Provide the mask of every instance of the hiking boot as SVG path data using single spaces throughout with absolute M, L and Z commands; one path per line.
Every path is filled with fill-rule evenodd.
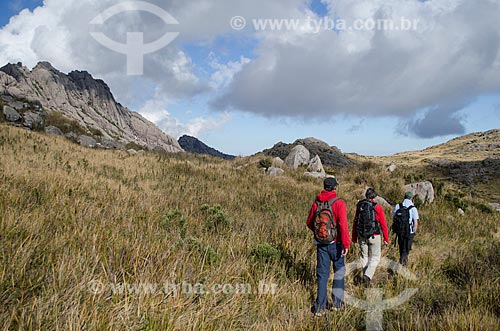
M 368 276 L 364 275 L 363 278 L 363 283 L 365 286 L 369 286 L 371 282 L 371 280 Z
M 317 312 L 314 313 L 314 317 L 319 317 L 317 318 L 324 316 L 326 313 L 326 311 L 324 310 Z

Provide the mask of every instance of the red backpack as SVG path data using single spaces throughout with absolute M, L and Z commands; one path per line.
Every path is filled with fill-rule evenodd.
M 336 198 L 324 202 L 317 200 L 317 207 L 314 219 L 314 232 L 315 240 L 320 244 L 329 244 L 335 240 L 337 236 L 337 230 L 333 213 L 332 208 L 333 204 L 340 198 Z

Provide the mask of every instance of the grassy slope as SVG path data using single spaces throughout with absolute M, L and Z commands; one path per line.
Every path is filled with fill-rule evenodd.
M 442 169 L 429 166 L 429 161 L 436 160 L 447 160 L 460 163 L 479 162 L 489 158 L 500 159 L 500 130 L 490 130 L 492 131 L 474 133 L 459 137 L 442 144 L 430 147 L 423 150 L 400 153 L 389 156 L 380 156 L 372 157 L 356 155 L 349 155 L 358 162 L 373 162 L 386 165 L 395 164 L 399 167 L 410 171 L 416 174 L 420 174 L 429 179 L 441 180 L 454 182 L 455 186 L 476 196 L 491 202 L 500 202 L 500 191 L 497 189 L 500 182 L 500 173 L 494 172 L 491 179 L 487 184 L 477 180 L 473 187 L 469 187 L 453 176 Z
M 283 330 L 358 330 L 364 328 L 364 312 L 352 307 L 322 319 L 311 319 L 308 312 L 315 295 L 315 254 L 311 236 L 304 224 L 311 203 L 322 182 L 303 178 L 298 170 L 280 178 L 271 178 L 259 173 L 256 166 L 243 159 L 232 162 L 185 155 L 166 156 L 142 155 L 130 156 L 124 152 L 86 149 L 70 143 L 59 137 L 50 137 L 0 125 L 0 259 L 0 329 L 119 330 L 218 330 L 222 329 Z M 460 217 L 447 201 L 440 199 L 433 205 L 420 208 L 422 223 L 409 268 L 419 277 L 415 283 L 399 278 L 389 279 L 382 268 L 377 272 L 374 286 L 382 287 L 389 298 L 410 286 L 419 288 L 419 292 L 409 303 L 397 310 L 385 313 L 386 330 L 419 330 L 442 329 L 493 330 L 500 324 L 500 253 L 499 234 L 490 230 L 499 228 L 499 215 L 480 210 L 481 203 L 471 204 L 465 217 Z M 107 289 L 98 294 L 90 293 L 88 283 L 94 280 L 107 283 L 203 283 L 207 285 L 249 283 L 256 290 L 260 281 L 277 284 L 277 293 L 273 295 L 250 294 L 228 295 L 218 294 L 169 296 L 161 293 L 118 295 Z M 375 186 L 384 196 L 398 198 L 403 182 L 401 171 L 391 174 L 375 166 L 365 171 L 352 169 L 339 174 L 340 194 L 347 202 L 351 222 L 355 203 L 366 185 Z M 361 297 L 363 290 L 353 285 L 352 277 L 347 277 L 346 290 Z M 384 255 L 394 260 L 398 254 L 392 246 L 384 250 Z M 353 246 L 348 262 L 357 260 L 357 247 Z M 255 248 L 265 243 L 271 244 L 270 248 Z M 210 206 L 209 210 L 201 208 L 204 203 Z

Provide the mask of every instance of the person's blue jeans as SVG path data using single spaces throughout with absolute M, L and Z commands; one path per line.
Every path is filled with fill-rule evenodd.
M 334 274 L 334 278 L 332 290 L 332 295 L 334 307 L 339 308 L 343 305 L 345 280 L 344 279 L 346 270 L 345 266 L 344 257 L 342 257 L 342 251 L 343 247 L 341 243 L 333 243 L 335 244 L 323 245 L 317 244 L 317 298 L 314 307 L 315 311 L 318 312 L 327 308 L 327 285 L 330 274 L 330 267 L 333 262 Z

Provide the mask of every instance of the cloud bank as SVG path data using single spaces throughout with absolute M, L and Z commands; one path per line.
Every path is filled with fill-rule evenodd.
M 464 132 L 465 117 L 458 114 L 471 102 L 482 95 L 499 93 L 500 83 L 500 0 L 448 0 L 444 1 L 392 0 L 323 0 L 331 17 L 341 18 L 349 22 L 359 19 L 399 19 L 403 17 L 418 21 L 417 29 L 410 31 L 348 31 L 323 30 L 313 33 L 306 28 L 276 31 L 256 31 L 250 26 L 242 31 L 231 30 L 229 22 L 234 15 L 244 16 L 248 22 L 260 18 L 319 18 L 309 8 L 310 0 L 252 0 L 236 0 L 148 1 L 165 9 L 181 23 L 177 26 L 167 26 L 159 18 L 147 13 L 126 13 L 109 20 L 103 30 L 111 39 L 124 42 L 128 31 L 144 31 L 147 41 L 153 41 L 168 31 L 180 32 L 178 39 L 167 47 L 145 58 L 143 77 L 126 77 L 126 58 L 103 47 L 91 37 L 89 23 L 96 15 L 120 1 L 114 0 L 45 0 L 42 6 L 31 12 L 25 9 L 0 31 L 0 63 L 23 61 L 29 67 L 41 60 L 49 61 L 63 72 L 82 68 L 107 81 L 119 101 L 125 104 L 136 104 L 138 110 L 153 119 L 168 133 L 179 131 L 179 126 L 166 109 L 168 104 L 202 95 L 208 96 L 212 109 L 224 111 L 243 111 L 267 117 L 330 119 L 341 114 L 362 118 L 391 116 L 399 118 L 402 124 L 396 130 L 401 133 L 426 138 Z M 251 50 L 255 56 L 250 59 L 242 55 L 249 50 L 241 50 L 241 57 L 224 62 L 206 58 L 206 69 L 196 66 L 185 45 L 198 45 L 209 48 L 220 36 L 256 40 L 256 48 Z M 205 118 L 192 127 L 216 128 L 215 123 L 225 123 L 221 118 Z M 209 70 L 209 75 L 201 75 L 200 70 Z M 187 124 L 180 127 L 188 131 Z

